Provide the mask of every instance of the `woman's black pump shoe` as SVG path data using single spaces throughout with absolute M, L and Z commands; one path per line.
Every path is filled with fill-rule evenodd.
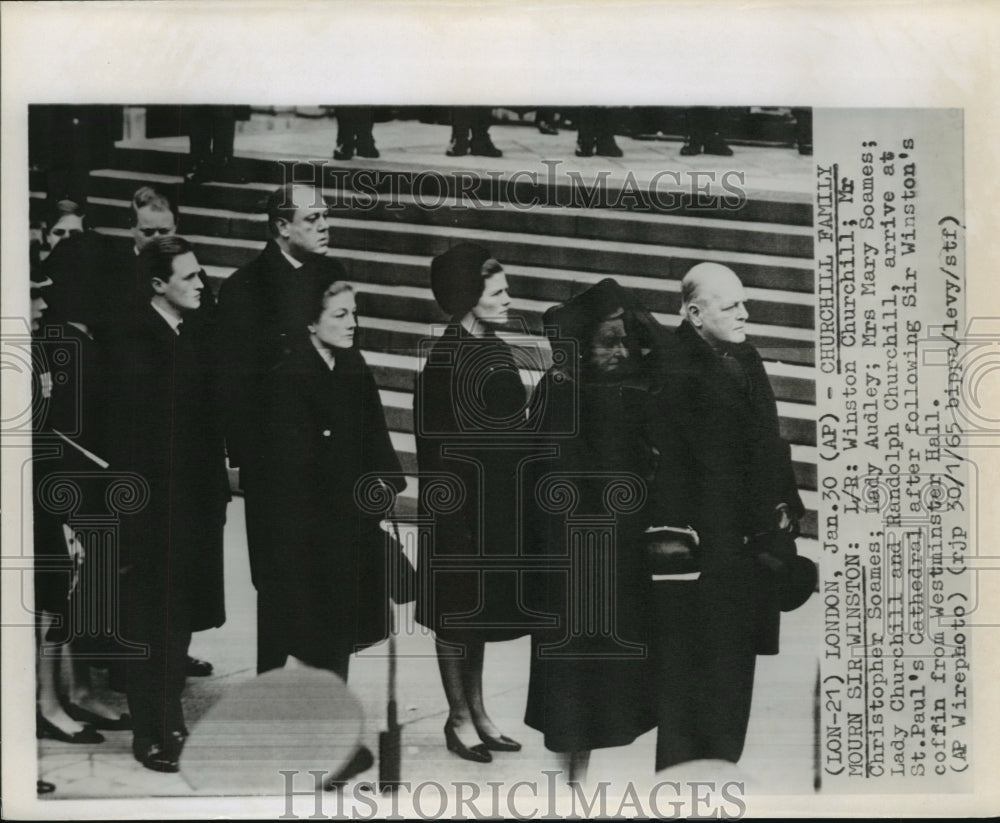
M 448 750 L 456 754 L 462 758 L 473 762 L 488 763 L 492 761 L 492 756 L 488 750 L 486 744 L 482 743 L 469 747 L 463 744 L 459 738 L 453 726 L 446 723 L 444 730 L 445 737 Z
M 497 737 L 491 737 L 479 731 L 479 737 L 488 750 L 495 751 L 517 752 L 521 750 L 522 746 L 519 742 L 507 736 L 502 734 Z

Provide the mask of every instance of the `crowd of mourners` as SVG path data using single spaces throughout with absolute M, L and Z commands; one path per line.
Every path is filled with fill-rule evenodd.
M 211 664 L 188 656 L 192 634 L 225 622 L 223 543 L 231 486 L 244 496 L 247 546 L 257 605 L 257 672 L 282 668 L 290 657 L 348 680 L 351 654 L 387 639 L 391 601 L 415 598 L 416 619 L 434 633 L 447 712 L 442 741 L 455 756 L 482 763 L 522 747 L 491 718 L 484 703 L 483 666 L 488 643 L 532 636 L 525 720 L 565 762 L 568 780 L 582 780 L 591 749 L 624 745 L 657 728 L 656 769 L 701 758 L 740 759 L 749 717 L 756 655 L 777 653 L 779 611 L 798 607 L 814 588 L 815 568 L 794 547 L 803 510 L 767 373 L 747 334 L 747 296 L 736 272 L 716 262 L 697 263 L 682 279 L 677 329 L 662 326 L 633 293 L 608 277 L 544 312 L 547 337 L 507 336 L 516 312 L 502 261 L 483 245 L 458 241 L 429 261 L 427 284 L 450 323 L 427 343 L 413 392 L 420 522 L 435 522 L 412 567 L 382 523 L 407 482 L 389 433 L 377 383 L 358 340 L 358 291 L 337 260 L 322 192 L 293 183 L 273 190 L 265 203 L 269 238 L 260 255 L 222 281 L 216 297 L 170 197 L 145 185 L 131 198 L 129 242 L 88 229 L 78 204 L 55 199 L 32 242 L 31 327 L 36 339 L 34 496 L 35 602 L 38 611 L 37 732 L 43 738 L 96 746 L 106 730 L 131 730 L 134 757 L 152 771 L 177 772 L 187 736 L 183 702 L 186 676 L 211 674 Z M 476 112 L 456 121 L 451 152 L 487 148 Z M 111 505 L 119 517 L 114 541 L 95 540 L 86 517 Z M 119 713 L 91 686 L 96 668 L 127 696 L 128 713 Z M 552 363 L 534 385 L 524 379 L 519 346 Z M 359 113 L 352 148 L 369 149 L 370 127 Z M 354 774 L 372 765 L 372 754 L 362 745 L 350 762 Z M 387 503 L 373 508 L 358 491 L 374 482 Z M 110 629 L 78 618 L 82 613 L 115 616 Z M 76 485 L 71 507 L 65 503 L 64 481 Z M 601 125 L 593 124 L 595 148 L 601 154 Z

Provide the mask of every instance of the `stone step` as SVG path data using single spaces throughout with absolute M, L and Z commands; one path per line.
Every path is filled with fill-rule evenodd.
M 384 388 L 377 372 L 376 379 L 380 386 L 387 423 L 392 430 L 408 433 L 413 433 L 413 390 Z M 807 418 L 797 417 L 789 413 L 789 408 L 799 404 L 782 403 L 779 407 L 779 421 L 782 436 L 793 445 L 800 445 L 816 448 L 816 430 L 815 421 Z M 531 392 L 537 383 L 538 375 L 526 376 L 524 381 L 527 391 Z M 371 366 L 372 358 L 366 351 L 365 358 Z
M 450 226 L 402 224 L 334 217 L 330 221 L 332 246 L 357 250 L 391 252 L 430 258 L 445 251 L 456 242 L 467 241 L 483 243 L 501 263 L 605 273 L 623 273 L 679 281 L 690 267 L 699 262 L 713 261 L 732 266 L 746 286 L 812 294 L 814 279 L 812 261 L 792 257 L 712 250 L 695 251 L 686 247 L 537 235 L 521 232 L 461 228 Z M 201 236 L 265 242 L 266 224 L 263 215 L 248 215 L 238 212 L 191 207 L 183 212 L 182 233 L 186 236 Z M 88 209 L 92 225 L 126 227 L 128 219 L 128 201 L 91 198 Z M 238 267 L 248 262 L 245 250 L 239 245 L 220 246 L 220 256 L 208 263 Z M 223 260 L 223 249 L 230 252 Z
M 589 179 L 583 180 L 581 185 L 563 175 L 550 183 L 543 173 L 537 182 L 524 174 L 465 170 L 432 171 L 423 165 L 388 160 L 362 165 L 360 160 L 343 163 L 315 157 L 313 162 L 320 164 L 324 188 L 417 195 L 429 200 L 445 197 L 451 199 L 464 194 L 481 202 L 510 202 L 642 212 L 652 206 L 670 214 L 735 221 L 761 222 L 811 227 L 813 213 L 811 193 L 747 190 L 741 207 L 735 208 L 733 191 L 716 188 L 707 194 L 669 185 L 669 176 L 658 180 L 651 197 L 621 197 L 627 191 L 649 192 L 651 186 L 641 183 L 633 187 L 626 181 L 607 180 L 606 197 L 595 200 L 588 189 L 594 182 Z M 179 178 L 185 173 L 188 163 L 186 149 L 118 147 L 115 152 L 113 167 L 122 171 L 152 173 Z M 233 167 L 247 179 L 272 187 L 285 182 L 286 168 L 275 159 L 236 157 Z M 304 160 L 299 166 L 303 174 L 314 175 L 313 169 Z
M 809 226 L 783 226 L 772 223 L 713 219 L 709 217 L 562 207 L 532 206 L 499 202 L 477 205 L 471 200 L 436 205 L 435 201 L 398 193 L 378 195 L 326 188 L 324 194 L 335 217 L 482 230 L 497 230 L 569 237 L 779 255 L 813 259 L 813 231 Z M 267 231 L 256 223 L 263 220 L 264 201 L 274 186 L 259 184 L 234 185 L 218 184 L 182 187 L 182 178 L 111 170 L 98 170 L 91 173 L 91 202 L 97 198 L 128 203 L 137 187 L 151 184 L 174 193 L 180 205 L 184 231 L 201 234 L 217 234 L 190 222 L 196 210 L 244 213 L 250 224 L 241 231 Z M 35 189 L 44 192 L 44 184 Z
M 360 341 L 364 348 L 385 351 L 396 354 L 419 355 L 432 330 L 429 324 L 400 319 L 363 315 L 360 324 Z M 747 339 L 757 347 L 764 359 L 794 364 L 812 365 L 814 360 L 814 349 L 812 342 L 755 333 L 754 327 L 750 325 Z M 513 344 L 527 357 L 542 363 L 544 368 L 548 367 L 547 348 L 537 336 L 526 334 L 517 337 Z M 531 331 L 531 317 L 525 317 L 527 328 Z M 363 295 L 359 295 L 359 302 L 364 303 Z M 668 321 L 672 318 L 660 318 Z
M 397 285 L 427 285 L 430 256 L 341 248 L 337 251 L 352 280 Z M 557 303 L 563 301 L 606 276 L 606 272 L 591 272 L 507 264 L 505 268 L 514 293 L 525 297 Z M 190 236 L 216 237 L 223 246 L 227 239 L 263 242 L 267 233 L 263 215 L 246 215 L 236 211 L 184 206 L 181 215 L 181 233 Z M 814 302 L 811 294 L 770 288 L 749 288 L 748 292 L 755 320 L 767 324 L 811 328 L 814 324 Z M 679 280 L 615 274 L 620 284 L 631 289 L 642 304 L 654 312 L 677 313 L 680 305 Z M 89 217 L 91 223 L 107 227 L 125 227 L 128 219 L 128 202 L 95 197 L 90 200 Z M 32 200 L 33 216 L 40 217 L 44 207 L 43 195 L 35 194 Z M 226 253 L 213 249 L 209 257 L 216 261 Z M 220 274 L 233 270 L 233 266 L 214 266 Z M 237 251 L 240 261 L 246 257 L 246 251 Z
M 384 321 L 379 332 L 386 341 L 387 349 L 399 353 L 415 353 L 419 348 L 419 341 L 426 336 L 426 325 L 443 319 L 427 290 L 416 296 L 412 293 L 393 294 L 393 290 L 385 290 L 377 303 L 359 294 L 366 321 Z M 748 340 L 758 348 L 765 359 L 812 365 L 815 358 L 815 347 L 812 333 L 807 330 L 749 323 L 748 328 Z M 219 256 L 225 258 L 235 249 L 249 261 L 255 257 L 264 246 L 260 242 L 232 239 L 223 241 L 217 238 L 187 235 L 202 265 L 218 265 Z M 526 310 L 522 314 L 529 330 L 539 331 L 541 313 L 551 304 L 538 301 L 521 301 Z M 126 229 L 102 229 L 98 231 L 125 245 L 132 244 L 131 235 Z M 402 319 L 413 317 L 413 310 L 422 305 L 423 323 Z M 668 326 L 677 325 L 678 317 L 662 314 L 657 317 Z M 331 255 L 338 258 L 340 250 L 332 249 Z M 377 291 L 377 287 L 369 286 L 369 291 Z M 232 269 L 231 265 L 222 268 Z
M 815 385 L 811 369 L 785 366 L 781 364 L 765 363 L 771 385 L 779 402 L 788 405 L 783 409 L 779 407 L 784 416 L 801 420 L 803 426 L 815 426 Z M 361 344 L 365 357 L 381 388 L 412 393 L 415 376 L 422 366 L 422 361 L 414 354 L 386 351 Z M 795 442 L 809 443 L 801 439 Z
M 428 287 L 430 257 L 352 249 L 338 249 L 334 256 L 344 265 L 350 280 L 357 284 L 373 284 L 388 286 Z M 505 265 L 504 269 L 513 295 L 551 305 L 565 301 L 607 276 L 603 273 L 549 269 L 531 266 Z M 815 308 L 812 295 L 771 289 L 747 288 L 749 309 L 753 323 L 811 330 L 814 326 Z M 614 274 L 616 281 L 631 292 L 639 303 L 651 311 L 666 314 L 678 314 L 680 307 L 680 286 L 679 281 L 619 274 Z M 232 268 L 207 266 L 211 277 L 224 278 L 232 272 Z

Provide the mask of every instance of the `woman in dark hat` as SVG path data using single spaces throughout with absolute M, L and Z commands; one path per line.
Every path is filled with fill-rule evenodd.
M 583 780 L 591 749 L 627 745 L 656 724 L 647 692 L 646 616 L 649 612 L 649 579 L 641 536 L 646 527 L 645 484 L 654 471 L 655 456 L 644 435 L 650 395 L 650 355 L 656 348 L 657 321 L 633 304 L 628 294 L 613 279 L 605 279 L 562 305 L 545 312 L 544 324 L 558 328 L 557 340 L 574 343 L 575 357 L 556 358 L 532 397 L 531 416 L 541 434 L 550 434 L 559 456 L 533 463 L 534 487 L 528 552 L 570 561 L 572 568 L 528 573 L 532 607 L 543 613 L 559 615 L 557 628 L 533 631 L 529 690 L 525 722 L 545 735 L 546 748 L 564 755 L 569 781 Z M 573 507 L 543 505 L 556 499 L 546 485 L 557 479 L 573 485 Z M 581 519 L 604 520 L 570 542 L 567 535 Z
M 524 616 L 518 608 L 518 569 L 494 563 L 490 559 L 518 554 L 517 514 L 518 463 L 523 454 L 512 445 L 523 436 L 528 402 L 511 347 L 497 336 L 494 329 L 505 324 L 511 300 L 501 265 L 481 246 L 463 242 L 432 260 L 431 283 L 436 301 L 453 320 L 429 350 L 425 367 L 416 380 L 414 418 L 420 479 L 420 514 L 434 518 L 433 545 L 421 545 L 419 569 L 421 581 L 416 620 L 435 631 L 440 672 L 450 712 L 444 731 L 449 750 L 466 759 L 483 763 L 492 761 L 491 751 L 518 751 L 521 745 L 499 731 L 484 708 L 482 679 L 485 642 L 508 640 L 527 634 Z M 454 556 L 463 555 L 467 561 L 457 569 Z

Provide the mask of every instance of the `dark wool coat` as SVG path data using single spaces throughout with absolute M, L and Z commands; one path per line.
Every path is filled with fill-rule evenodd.
M 795 482 L 788 445 L 780 438 L 775 399 L 760 356 L 750 344 L 733 345 L 725 359 L 712 349 L 686 321 L 678 329 L 665 363 L 652 438 L 660 452 L 660 466 L 651 488 L 651 511 L 661 525 L 694 526 L 700 537 L 701 578 L 696 581 L 662 581 L 654 583 L 653 675 L 659 726 L 656 767 L 660 769 L 689 759 L 716 758 L 737 761 L 742 753 L 751 703 L 756 653 L 776 653 L 778 618 L 773 581 L 746 547 L 745 538 L 775 528 L 777 504 L 786 503 L 795 517 L 804 512 Z
M 558 456 L 532 463 L 533 486 L 551 472 L 570 477 L 579 497 L 569 513 L 545 513 L 538 508 L 539 488 L 527 490 L 532 525 L 527 546 L 531 554 L 549 557 L 562 568 L 527 573 L 531 608 L 558 618 L 557 627 L 533 632 L 531 668 L 525 723 L 544 733 L 547 749 L 563 752 L 626 745 L 656 725 L 648 688 L 648 617 L 650 605 L 650 585 L 640 533 L 647 526 L 644 508 L 626 513 L 609 511 L 606 494 L 613 477 L 632 477 L 635 497 L 641 498 L 652 464 L 652 454 L 642 434 L 650 396 L 645 389 L 619 383 L 578 385 L 557 371 L 549 370 L 532 397 L 532 419 L 540 420 L 540 432 L 576 432 L 569 438 L 552 438 L 549 442 L 560 450 Z M 576 518 L 613 515 L 614 553 L 598 561 L 587 576 L 580 567 L 568 572 L 564 562 L 572 556 L 566 530 Z M 587 635 L 579 624 L 581 610 L 602 615 L 596 632 Z
M 229 494 L 222 433 L 218 418 L 217 385 L 209 327 L 193 323 L 177 336 L 160 314 L 147 304 L 127 328 L 117 330 L 109 342 L 107 354 L 112 391 L 108 407 L 108 457 L 112 469 L 135 472 L 145 479 L 150 491 L 147 504 L 133 515 L 124 515 L 122 529 L 123 557 L 135 606 L 151 619 L 167 619 L 194 631 L 220 626 L 225 621 L 222 530 Z
M 780 436 L 775 397 L 761 359 L 754 346 L 746 343 L 731 347 L 729 357 L 739 365 L 739 369 L 728 368 L 721 358 L 686 321 L 676 330 L 676 343 L 665 366 L 661 439 L 682 470 L 660 475 L 659 498 L 664 516 L 685 519 L 706 538 L 702 556 L 702 568 L 715 574 L 738 574 L 749 560 L 740 549 L 743 537 L 773 529 L 775 506 L 786 502 L 797 517 L 805 512 L 797 489 L 788 445 Z
M 268 436 L 261 442 L 260 515 L 265 524 L 264 543 L 268 551 L 257 558 L 269 609 L 258 618 L 269 625 L 261 627 L 285 652 L 315 666 L 330 668 L 345 640 L 357 649 L 378 642 L 387 636 L 388 595 L 385 562 L 385 533 L 379 526 L 382 515 L 364 512 L 355 500 L 355 483 L 366 473 L 384 473 L 384 482 L 398 493 L 403 486 L 399 461 L 392 447 L 376 382 L 357 349 L 337 350 L 333 371 L 308 340 L 294 348 L 264 380 L 261 422 Z
M 487 640 L 505 640 L 527 634 L 528 621 L 519 604 L 517 568 L 487 571 L 487 562 L 476 558 L 518 554 L 517 500 L 519 463 L 525 452 L 512 445 L 522 440 L 528 398 L 509 346 L 493 334 L 476 339 L 457 323 L 452 323 L 430 349 L 425 367 L 415 380 L 414 421 L 421 489 L 420 514 L 434 519 L 432 541 L 421 545 L 418 567 L 420 579 L 416 619 L 444 638 L 470 635 Z M 460 488 L 461 504 L 433 511 L 428 506 L 435 474 L 451 473 Z M 457 555 L 469 555 L 465 568 L 435 566 L 435 558 L 448 558 Z
M 62 525 L 72 518 L 107 516 L 109 512 L 105 497 L 109 481 L 100 466 L 63 440 L 56 432 L 100 458 L 107 460 L 106 429 L 106 400 L 108 390 L 102 352 L 97 343 L 81 329 L 68 324 L 48 324 L 45 329 L 44 361 L 52 368 L 52 389 L 48 404 L 38 406 L 43 416 L 38 422 L 35 437 L 40 457 L 34 467 L 35 488 L 53 489 L 53 485 L 67 480 L 76 491 L 71 507 L 54 515 L 50 502 L 35 500 L 35 554 L 69 561 Z M 61 613 L 66 609 L 71 576 L 64 572 L 48 572 L 40 568 L 36 570 L 36 602 L 47 611 Z M 101 608 L 96 599 L 104 593 L 103 586 L 88 586 L 85 595 L 82 591 L 108 559 L 95 547 L 89 550 L 73 596 L 85 596 L 90 609 Z

